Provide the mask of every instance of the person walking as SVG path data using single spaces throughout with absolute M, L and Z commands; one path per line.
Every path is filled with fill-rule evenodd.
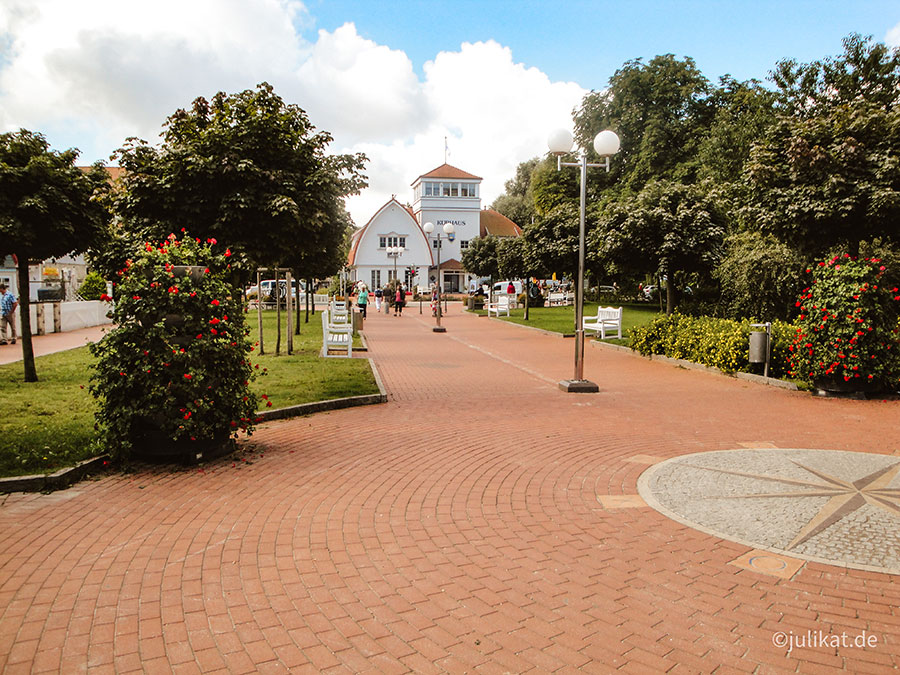
M 395 301 L 394 306 L 395 312 L 394 316 L 401 316 L 402 314 L 403 307 L 405 303 L 405 293 L 404 289 L 402 285 L 398 285 L 395 296 Z
M 11 344 L 16 344 L 17 336 L 15 322 L 15 311 L 18 305 L 16 298 L 8 290 L 6 284 L 0 283 L 0 344 L 8 344 L 7 331 L 9 331 L 11 339 Z
M 381 288 L 376 288 L 374 292 L 376 311 L 376 313 L 380 313 L 382 304 L 383 292 Z
M 362 318 L 365 319 L 367 315 L 366 313 L 368 301 L 369 294 L 366 286 L 362 285 L 359 291 L 357 301 L 358 306 L 362 315 Z

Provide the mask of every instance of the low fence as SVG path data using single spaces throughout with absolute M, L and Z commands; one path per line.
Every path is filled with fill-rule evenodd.
M 70 331 L 92 326 L 111 324 L 112 322 L 106 315 L 110 308 L 108 303 L 101 301 L 66 301 L 62 302 L 48 302 L 34 303 L 30 305 L 31 325 L 32 334 L 39 335 L 57 332 Z

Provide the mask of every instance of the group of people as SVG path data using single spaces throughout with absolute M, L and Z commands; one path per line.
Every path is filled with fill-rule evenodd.
M 357 305 L 364 320 L 367 315 L 367 309 L 370 297 L 374 297 L 376 312 L 380 312 L 383 302 L 391 295 L 391 290 L 388 285 L 383 288 L 377 288 L 371 294 L 365 284 L 360 284 L 357 294 Z M 406 290 L 404 285 L 399 284 L 394 293 L 394 301 L 393 305 L 394 311 L 394 316 L 401 316 L 403 308 L 406 303 Z
M 16 344 L 17 338 L 15 319 L 15 311 L 18 305 L 17 300 L 4 284 L 0 282 L 0 345 L 12 344 Z

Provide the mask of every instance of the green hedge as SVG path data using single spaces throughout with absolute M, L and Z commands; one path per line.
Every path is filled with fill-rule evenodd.
M 751 320 L 738 321 L 708 317 L 693 317 L 676 313 L 669 316 L 661 316 L 648 324 L 634 327 L 630 333 L 630 346 L 643 355 L 659 354 L 717 368 L 727 373 L 740 372 L 752 372 L 756 370 L 749 362 L 749 337 Z M 782 377 L 786 374 L 788 349 L 796 332 L 796 326 L 783 322 L 774 322 L 772 328 L 772 349 L 769 373 L 771 377 Z

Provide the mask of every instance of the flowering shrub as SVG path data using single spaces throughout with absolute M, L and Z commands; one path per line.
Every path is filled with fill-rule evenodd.
M 750 320 L 739 321 L 702 316 L 698 317 L 676 314 L 659 317 L 647 325 L 634 327 L 630 332 L 630 346 L 644 355 L 660 354 L 673 358 L 683 359 L 719 369 L 727 373 L 752 371 L 749 361 L 749 334 L 752 329 Z M 781 377 L 785 372 L 788 349 L 795 327 L 782 322 L 774 322 L 772 326 L 772 347 L 769 373 L 771 377 Z
M 873 388 L 896 387 L 900 376 L 900 345 L 898 341 L 898 318 L 900 314 L 900 288 L 881 283 L 886 269 L 877 258 L 856 259 L 846 255 L 818 263 L 806 271 L 811 278 L 809 287 L 805 288 L 796 304 L 800 309 L 800 322 L 790 349 L 791 372 L 797 378 L 821 383 L 826 389 L 829 382 L 840 387 Z
M 251 433 L 258 400 L 248 387 L 253 374 L 240 296 L 229 283 L 231 250 L 220 251 L 213 238 L 204 243 L 190 238 L 179 240 L 173 235 L 159 245 L 146 244 L 140 254 L 127 261 L 115 280 L 116 301 L 112 314 L 116 327 L 90 349 L 97 359 L 90 389 L 101 405 L 96 417 L 103 444 L 115 459 L 126 459 L 132 449 L 168 447 L 172 458 L 194 458 L 206 448 L 224 444 L 241 430 Z

